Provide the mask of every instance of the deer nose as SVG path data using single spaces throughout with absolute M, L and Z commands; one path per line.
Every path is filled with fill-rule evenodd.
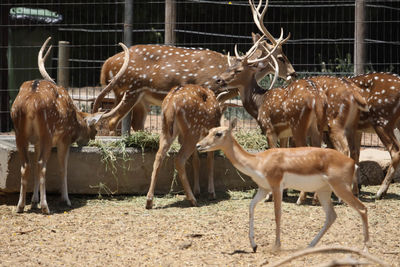
M 196 149 L 199 150 L 201 146 L 200 144 L 196 144 Z
M 299 77 L 297 76 L 299 75 L 295 72 L 291 73 L 290 73 L 288 77 L 288 80 L 295 78 Z
M 223 79 L 219 78 L 217 78 L 216 81 L 217 84 L 220 85 L 225 85 L 225 81 Z

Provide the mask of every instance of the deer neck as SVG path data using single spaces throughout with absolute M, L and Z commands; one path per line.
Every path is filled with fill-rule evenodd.
M 262 104 L 266 90 L 261 87 L 258 84 L 255 75 L 255 73 L 251 73 L 253 74 L 246 76 L 246 82 L 242 84 L 244 85 L 239 86 L 239 93 L 244 107 L 249 114 L 256 119 L 257 119 L 258 115 L 258 111 L 260 107 Z
M 259 158 L 254 154 L 248 152 L 243 149 L 237 142 L 233 137 L 231 137 L 232 141 L 232 142 L 229 143 L 232 144 L 221 149 L 234 166 L 236 168 L 245 174 L 249 176 L 253 177 L 256 172 L 257 174 L 257 165 L 259 165 Z

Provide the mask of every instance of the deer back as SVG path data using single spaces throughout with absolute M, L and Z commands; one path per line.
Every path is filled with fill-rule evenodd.
M 222 112 L 218 102 L 214 94 L 210 89 L 195 85 L 190 84 L 190 85 L 179 86 L 173 87 L 162 103 L 163 121 L 163 132 L 168 133 L 172 136 L 174 132 L 174 127 L 178 127 L 181 134 L 196 136 L 205 136 L 209 129 L 220 125 L 220 120 Z
M 362 113 L 360 120 L 371 120 L 375 125 L 386 126 L 389 124 L 394 125 L 400 116 L 400 78 L 398 75 L 387 73 L 369 73 L 371 74 L 360 75 L 348 78 L 349 80 L 355 83 L 361 89 L 361 93 L 366 100 L 370 109 L 368 113 Z
M 96 133 L 94 127 L 89 127 L 84 118 L 86 114 L 78 111 L 68 93 L 64 88 L 46 80 L 25 81 L 21 86 L 20 90 L 11 108 L 11 115 L 15 127 L 16 135 L 23 135 L 32 142 L 36 142 L 39 138 L 51 138 L 53 146 L 60 140 L 66 141 L 70 143 L 77 141 L 87 142 L 91 136 L 93 139 Z
M 205 49 L 206 50 L 158 45 L 135 45 L 130 48 L 130 61 L 127 70 L 113 90 L 116 95 L 121 95 L 126 90 L 137 90 L 141 88 L 145 88 L 163 95 L 162 100 L 172 87 L 187 84 L 196 84 L 216 90 L 219 87 L 213 82 L 217 77 L 221 73 L 228 67 L 226 57 L 219 53 Z M 119 53 L 106 60 L 102 68 L 101 75 L 101 83 L 104 85 L 116 74 L 121 67 L 123 62 L 123 53 Z

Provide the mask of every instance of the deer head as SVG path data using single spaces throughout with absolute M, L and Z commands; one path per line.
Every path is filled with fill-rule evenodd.
M 80 145 L 85 145 L 90 141 L 88 140 L 94 139 L 97 133 L 96 126 L 99 121 L 108 117 L 104 117 L 105 113 L 101 112 L 93 113 L 93 114 L 80 111 L 75 108 L 76 116 L 79 123 L 84 130 L 80 131 L 80 135 L 77 137 L 76 142 Z M 51 45 L 43 58 L 43 54 L 51 38 L 50 36 L 44 43 L 41 48 L 38 55 L 38 62 L 39 70 L 44 80 L 48 81 L 55 84 L 54 80 L 50 76 L 46 71 L 44 63 L 48 56 L 52 47 Z M 102 91 L 107 91 L 111 89 L 125 72 L 128 66 L 129 60 L 129 49 L 122 43 L 118 44 L 123 48 L 124 52 L 124 61 L 122 66 L 119 71 L 111 81 Z M 57 89 L 55 94 L 58 94 Z M 55 85 L 54 88 L 59 87 Z

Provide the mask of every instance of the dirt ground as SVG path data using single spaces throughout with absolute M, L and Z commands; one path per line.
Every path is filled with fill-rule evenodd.
M 154 210 L 145 210 L 145 196 L 123 196 L 103 198 L 71 195 L 72 207 L 69 208 L 58 202 L 59 196 L 49 194 L 48 199 L 51 215 L 43 215 L 37 210 L 31 210 L 28 205 L 22 215 L 13 213 L 19 196 L 0 194 L 0 266 L 9 266 L 135 266 L 254 266 L 271 264 L 305 248 L 323 225 L 324 215 L 321 207 L 311 205 L 309 201 L 306 205 L 300 206 L 295 205 L 296 195 L 291 193 L 285 200 L 283 207 L 281 242 L 283 248 L 279 251 L 273 251 L 272 246 L 275 236 L 275 227 L 273 211 L 273 204 L 269 202 L 261 203 L 257 206 L 255 216 L 255 236 L 258 247 L 257 253 L 253 253 L 248 240 L 248 207 L 255 190 L 244 192 L 219 192 L 217 201 L 209 201 L 204 197 L 199 198 L 200 207 L 190 207 L 183 195 L 156 196 Z M 393 266 L 400 266 L 400 184 L 392 184 L 385 199 L 374 201 L 373 194 L 378 190 L 377 186 L 363 187 L 361 198 L 368 208 L 369 215 L 370 237 L 369 252 Z M 317 246 L 339 245 L 362 249 L 362 237 L 361 220 L 357 213 L 346 205 L 335 204 L 335 209 L 339 217 Z M 310 266 L 344 258 L 348 253 L 310 255 L 291 262 L 285 266 Z M 360 259 L 357 255 L 353 254 L 353 258 Z

